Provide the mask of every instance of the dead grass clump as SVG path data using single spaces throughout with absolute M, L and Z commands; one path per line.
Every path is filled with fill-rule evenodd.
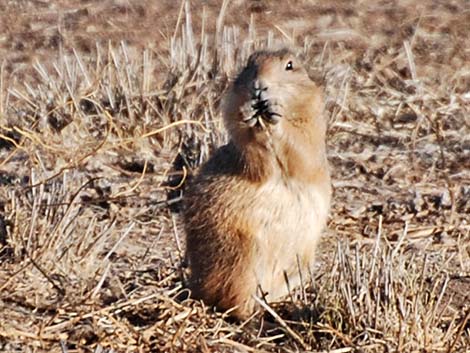
M 356 349 L 360 347 L 367 351 L 446 351 L 452 345 L 454 349 L 462 349 L 467 346 L 469 340 L 460 335 L 460 330 L 467 325 L 466 317 L 467 305 L 461 308 L 445 296 L 449 282 L 449 273 L 438 264 L 446 262 L 446 256 L 436 252 L 417 254 L 402 244 L 407 235 L 406 227 L 400 240 L 394 244 L 381 241 L 380 228 L 374 244 L 367 246 L 338 244 L 335 260 L 330 270 L 320 276 L 315 287 L 315 300 L 307 301 L 316 310 L 318 316 L 311 321 L 310 331 L 312 339 L 320 333 L 324 333 L 325 349 L 338 345 L 348 346 Z

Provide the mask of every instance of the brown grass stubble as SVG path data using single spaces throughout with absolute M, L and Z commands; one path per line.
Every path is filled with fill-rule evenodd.
M 300 0 L 297 9 L 311 15 L 315 35 L 305 39 L 305 56 L 314 72 L 324 79 L 330 116 L 329 157 L 334 169 L 335 205 L 317 268 L 305 276 L 305 285 L 283 303 L 274 306 L 281 330 L 256 331 L 258 316 L 248 323 L 230 323 L 198 302 L 175 300 L 182 289 L 179 266 L 182 247 L 178 218 L 167 210 L 165 181 L 171 176 L 177 181 L 225 140 L 217 113 L 221 91 L 253 46 L 249 40 L 264 37 L 261 29 L 244 43 L 245 35 L 227 27 L 221 35 L 217 65 L 213 65 L 214 49 L 204 47 L 197 66 L 186 59 L 186 53 L 198 47 L 186 39 L 200 37 L 187 29 L 184 10 L 179 31 L 172 49 L 152 49 L 143 54 L 138 48 L 141 37 L 128 45 L 98 45 L 98 51 L 53 54 L 58 64 L 25 65 L 31 54 L 40 54 L 42 49 L 9 49 L 9 55 L 18 55 L 18 61 L 8 59 L 3 66 L 1 94 L 1 167 L 0 207 L 7 231 L 7 246 L 1 247 L 1 299 L 0 342 L 3 350 L 28 349 L 38 351 L 109 348 L 116 350 L 295 350 L 300 341 L 316 350 L 415 351 L 465 351 L 469 344 L 468 321 L 469 215 L 468 164 L 468 76 L 466 72 L 468 37 L 463 34 L 468 13 L 459 0 L 444 5 L 431 2 L 421 6 L 422 15 L 417 19 L 413 1 L 391 6 L 310 5 Z M 271 6 L 254 14 L 257 26 L 272 19 L 283 33 L 300 39 L 310 29 L 303 23 L 281 22 L 277 8 Z M 194 29 L 201 24 L 195 9 L 191 13 Z M 75 36 L 84 30 L 80 26 L 61 35 Z M 100 22 L 100 18 L 83 14 L 83 21 Z M 374 32 L 368 41 L 361 39 L 368 31 Z M 51 55 L 44 41 L 45 56 Z M 44 30 L 29 33 L 34 38 Z M 237 11 L 235 3 L 226 11 Z M 34 41 L 24 37 L 25 46 Z

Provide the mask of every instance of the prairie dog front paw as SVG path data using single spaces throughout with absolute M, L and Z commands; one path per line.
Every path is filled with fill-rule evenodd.
M 263 86 L 257 79 L 253 84 L 251 92 L 251 99 L 246 102 L 240 109 L 243 116 L 243 121 L 250 127 L 258 126 L 262 128 L 266 128 L 266 124 L 274 125 L 278 124 L 282 116 L 279 112 L 280 104 L 274 99 L 270 98 L 268 92 L 269 88 L 267 86 Z

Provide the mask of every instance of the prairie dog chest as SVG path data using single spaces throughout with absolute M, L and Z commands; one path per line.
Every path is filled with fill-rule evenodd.
M 278 242 L 284 245 L 302 243 L 309 240 L 316 240 L 325 223 L 329 208 L 330 198 L 328 190 L 322 190 L 321 186 L 314 184 L 308 184 L 290 180 L 286 182 L 280 178 L 273 178 L 263 184 L 256 194 L 254 207 L 249 211 L 255 222 L 258 223 L 259 229 L 256 236 L 261 243 L 270 242 L 268 243 Z

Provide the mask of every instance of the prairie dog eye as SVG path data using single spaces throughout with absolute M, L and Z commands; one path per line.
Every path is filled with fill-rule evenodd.
M 286 65 L 285 68 L 286 71 L 290 71 L 294 69 L 294 66 L 292 60 L 289 60 Z

